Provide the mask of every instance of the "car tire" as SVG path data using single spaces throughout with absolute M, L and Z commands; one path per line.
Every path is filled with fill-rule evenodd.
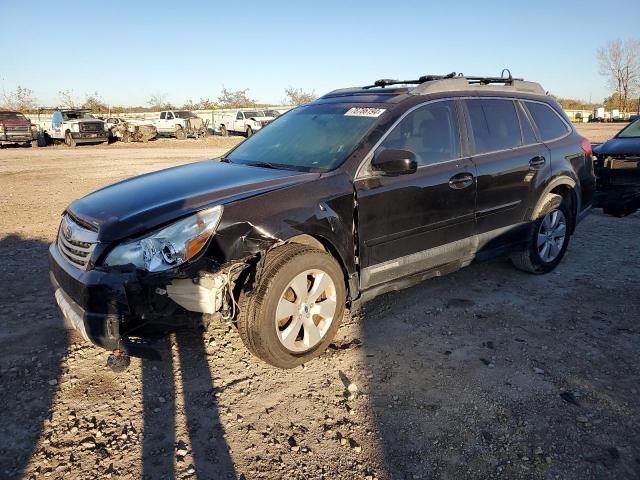
M 246 134 L 246 138 L 248 138 L 253 135 L 253 131 L 251 127 L 247 127 Z
M 229 132 L 228 131 L 224 125 L 223 125 L 220 127 L 221 135 L 225 137 L 229 136 Z
M 181 140 L 185 140 L 187 137 L 186 132 L 181 128 L 177 128 L 176 131 L 175 136 L 176 134 L 176 139 Z
M 71 148 L 72 148 L 76 147 L 76 143 L 72 136 L 70 132 L 66 132 L 64 141 L 65 145 Z
M 572 227 L 574 220 L 568 201 L 560 195 L 551 194 L 542 209 L 542 213 L 537 220 L 533 221 L 529 230 L 526 248 L 511 255 L 511 261 L 516 268 L 529 273 L 538 274 L 546 274 L 555 269 L 564 256 L 569 244 Z
M 295 244 L 285 244 L 267 253 L 262 270 L 251 290 L 241 292 L 239 305 L 240 311 L 237 320 L 237 327 L 243 342 L 252 353 L 270 365 L 280 368 L 293 368 L 306 362 L 323 353 L 334 337 L 340 325 L 345 308 L 346 290 L 343 272 L 337 261 L 328 253 L 305 245 Z

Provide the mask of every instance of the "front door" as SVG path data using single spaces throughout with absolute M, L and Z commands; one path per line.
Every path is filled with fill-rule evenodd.
M 355 181 L 358 205 L 358 234 L 361 271 L 361 288 L 364 289 L 459 260 L 470 255 L 473 242 L 475 198 L 476 193 L 475 168 L 471 160 L 462 156 L 461 147 L 458 110 L 453 100 L 431 102 L 408 113 L 386 137 L 373 154 L 373 158 L 385 149 L 398 149 L 411 151 L 416 157 L 419 166 L 415 173 L 393 176 L 381 175 L 366 167 Z

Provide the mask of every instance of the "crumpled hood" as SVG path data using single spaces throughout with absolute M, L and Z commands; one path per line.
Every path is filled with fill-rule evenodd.
M 260 121 L 258 122 L 265 121 L 271 121 L 275 118 L 274 117 L 266 116 L 258 116 L 254 117 L 250 117 L 251 120 Z
M 640 138 L 614 138 L 609 140 L 603 144 L 594 148 L 593 152 L 597 155 L 617 156 L 620 155 L 640 155 Z
M 320 174 L 271 169 L 206 160 L 154 172 L 125 180 L 103 188 L 73 202 L 66 210 L 81 222 L 94 226 L 98 231 L 98 240 L 102 242 L 116 241 L 142 233 L 207 207 L 227 203 L 317 178 Z

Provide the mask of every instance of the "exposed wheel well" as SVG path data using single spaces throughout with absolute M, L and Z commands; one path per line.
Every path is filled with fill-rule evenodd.
M 560 195 L 569 203 L 569 208 L 572 214 L 571 229 L 572 234 L 575 229 L 576 224 L 576 220 L 578 217 L 578 196 L 575 188 L 567 184 L 561 184 L 552 189 L 549 193 Z
M 297 243 L 310 246 L 326 252 L 333 256 L 340 266 L 343 272 L 344 279 L 348 294 L 351 295 L 355 292 L 350 292 L 350 287 L 348 279 L 349 275 L 344 262 L 341 256 L 333 245 L 325 239 L 321 237 L 317 237 L 307 234 L 301 234 L 287 240 L 286 243 Z

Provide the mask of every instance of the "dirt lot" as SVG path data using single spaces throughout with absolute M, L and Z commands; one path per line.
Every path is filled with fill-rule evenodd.
M 574 124 L 579 133 L 586 137 L 593 143 L 602 143 L 611 138 L 618 132 L 624 128 L 629 123 L 619 123 L 588 123 Z
M 216 156 L 239 140 L 214 138 L 203 142 L 158 142 L 143 146 L 125 146 L 0 150 L 0 326 L 0 376 L 3 408 L 0 417 L 0 478 L 59 479 L 287 478 L 293 479 L 640 478 L 640 295 L 637 284 L 640 274 L 640 213 L 620 220 L 594 213 L 580 225 L 563 263 L 554 273 L 540 277 L 519 273 L 505 261 L 475 265 L 449 276 L 376 299 L 344 322 L 336 342 L 323 357 L 288 372 L 271 368 L 251 358 L 232 329 L 218 322 L 203 334 L 180 332 L 159 346 L 165 358 L 162 362 L 134 360 L 127 373 L 116 375 L 105 368 L 106 354 L 64 329 L 47 280 L 47 244 L 54 239 L 61 210 L 74 198 L 118 179 L 172 165 Z

